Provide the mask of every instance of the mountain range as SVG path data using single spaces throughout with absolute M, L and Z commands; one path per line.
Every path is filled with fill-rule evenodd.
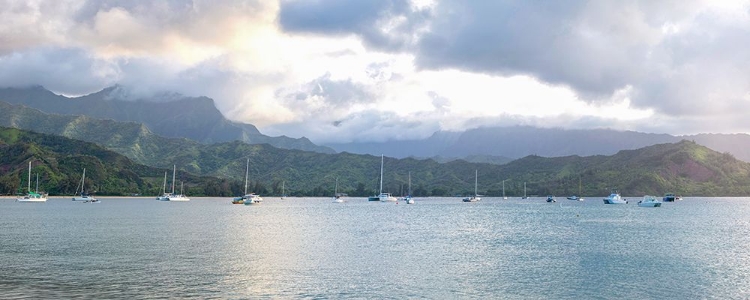
M 659 194 L 673 192 L 688 196 L 745 196 L 750 194 L 750 164 L 737 160 L 731 155 L 717 152 L 691 141 L 681 141 L 677 143 L 655 145 L 634 150 L 624 150 L 610 156 L 571 156 L 550 158 L 532 155 L 501 165 L 471 163 L 460 160 L 444 163 L 428 160 L 385 158 L 384 191 L 398 194 L 405 193 L 407 180 L 411 177 L 413 196 L 440 196 L 473 194 L 474 174 L 478 173 L 479 193 L 490 196 L 521 196 L 525 184 L 529 195 L 561 195 L 578 194 L 579 186 L 583 196 L 599 196 L 608 194 L 611 189 L 618 189 L 625 195 Z M 208 148 L 182 147 L 178 138 L 173 156 L 165 160 L 167 164 L 215 173 L 227 173 L 223 176 L 202 176 L 183 171 L 178 172 L 178 179 L 185 182 L 189 195 L 226 196 L 240 194 L 245 160 L 250 159 L 251 190 L 266 195 L 279 195 L 282 182 L 291 195 L 306 196 L 332 196 L 334 179 L 338 178 L 339 191 L 354 196 L 367 196 L 377 192 L 380 157 L 347 153 L 329 154 L 275 148 L 267 144 L 251 145 L 237 141 L 203 146 Z M 137 193 L 151 195 L 160 194 L 163 175 L 170 168 L 156 168 L 138 164 L 119 154 L 92 143 L 11 128 L 0 128 L 0 192 L 9 193 L 23 187 L 22 179 L 28 160 L 36 161 L 35 172 L 40 172 L 42 189 L 52 193 L 69 194 L 77 182 L 83 167 L 87 167 L 87 176 L 98 191 L 113 195 Z
M 557 157 L 573 155 L 585 156 L 596 155 L 612 155 L 621 150 L 635 149 L 663 143 L 674 143 L 684 140 L 691 140 L 720 152 L 729 153 L 744 161 L 750 162 L 750 134 L 703 134 L 676 136 L 667 134 L 656 134 L 606 129 L 572 129 L 542 128 L 523 126 L 514 127 L 494 127 L 470 129 L 463 132 L 450 132 L 440 131 L 425 139 L 378 142 L 359 142 L 331 144 L 325 145 L 336 150 L 354 153 L 378 155 L 382 153 L 389 156 L 401 158 L 406 157 L 437 157 L 441 161 L 462 158 L 474 161 L 491 162 L 493 156 L 496 163 L 503 163 L 532 154 L 547 157 Z
M 475 128 L 460 132 L 439 131 L 425 139 L 378 142 L 357 142 L 316 145 L 306 138 L 272 137 L 264 135 L 253 125 L 228 121 L 215 107 L 212 99 L 205 97 L 187 97 L 173 93 L 163 93 L 145 98 L 134 97 L 129 93 L 129 89 L 121 86 L 113 86 L 93 94 L 70 98 L 52 93 L 40 86 L 26 88 L 0 88 L 0 101 L 35 108 L 45 113 L 90 117 L 67 123 L 66 129 L 72 132 L 64 136 L 74 137 L 76 125 L 94 120 L 111 120 L 143 124 L 144 127 L 128 125 L 130 134 L 141 132 L 145 135 L 153 134 L 170 138 L 185 138 L 204 144 L 237 140 L 251 144 L 266 143 L 275 147 L 325 153 L 344 152 L 377 155 L 383 154 L 398 158 L 412 157 L 421 158 L 431 158 L 439 162 L 445 162 L 461 159 L 471 162 L 501 164 L 532 154 L 547 157 L 605 155 L 612 155 L 621 150 L 635 149 L 662 143 L 674 143 L 684 139 L 694 141 L 717 151 L 729 153 L 744 161 L 750 161 L 750 134 L 701 134 L 680 136 L 605 129 L 575 129 L 541 128 L 524 126 Z M 143 158 L 138 159 L 139 148 L 130 149 L 131 153 L 121 148 L 117 151 L 143 163 L 147 163 L 146 153 L 142 154 Z M 4 126 L 38 130 L 5 122 Z M 94 141 L 109 148 L 118 147 L 111 142 L 105 143 Z M 112 123 L 98 124 L 109 126 L 124 126 Z
M 39 85 L 28 88 L 0 88 L 0 101 L 27 106 L 48 113 L 78 116 L 88 116 L 92 118 L 142 123 L 150 130 L 159 135 L 166 137 L 185 138 L 207 144 L 237 140 L 252 144 L 266 143 L 280 148 L 295 149 L 325 153 L 334 153 L 332 149 L 316 145 L 306 138 L 272 137 L 264 135 L 253 125 L 234 122 L 226 119 L 216 108 L 212 99 L 205 97 L 188 97 L 172 93 L 164 93 L 149 97 L 132 99 L 128 89 L 121 86 L 113 86 L 92 94 L 71 98 L 55 94 Z

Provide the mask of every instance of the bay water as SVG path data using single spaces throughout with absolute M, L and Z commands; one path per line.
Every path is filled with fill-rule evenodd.
M 741 299 L 750 298 L 750 198 L 691 198 L 654 208 L 637 207 L 635 197 L 626 205 L 605 205 L 599 196 L 582 202 L 559 199 L 557 203 L 545 203 L 544 198 L 518 199 L 483 198 L 479 203 L 464 203 L 458 198 L 416 198 L 417 204 L 368 202 L 366 198 L 348 198 L 346 203 L 332 203 L 332 198 L 268 198 L 260 205 L 232 205 L 229 198 L 195 198 L 188 202 L 164 202 L 146 198 L 105 198 L 97 205 L 53 197 L 45 203 L 19 203 L 11 199 L 0 199 L 0 299 L 160 299 L 171 298 L 224 299 L 292 298 L 459 299 Z

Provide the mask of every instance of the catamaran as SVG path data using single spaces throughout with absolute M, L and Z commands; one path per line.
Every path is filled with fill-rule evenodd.
M 29 166 L 28 181 L 27 188 L 28 194 L 21 198 L 17 198 L 16 201 L 21 202 L 47 202 L 47 197 L 46 193 L 38 193 L 38 173 L 36 179 L 36 188 L 33 193 L 30 188 L 31 174 L 31 161 L 29 161 Z
M 187 198 L 184 194 L 182 194 L 183 183 L 181 181 L 181 187 L 180 194 L 175 194 L 175 190 L 176 170 L 176 165 L 173 165 L 173 173 L 172 184 L 171 193 L 167 194 L 166 195 L 166 199 L 161 199 L 159 200 L 168 201 L 188 201 L 191 199 Z

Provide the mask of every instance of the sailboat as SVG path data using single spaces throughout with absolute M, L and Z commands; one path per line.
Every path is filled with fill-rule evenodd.
M 340 196 L 337 191 L 338 183 L 338 178 L 337 176 L 335 183 L 334 195 L 334 199 L 333 202 L 336 203 L 343 203 L 344 201 L 343 197 Z
M 170 199 L 168 199 L 171 194 L 166 192 L 167 173 L 166 171 L 164 175 L 163 188 L 163 193 L 161 196 L 157 196 L 156 199 L 157 200 L 163 201 L 167 201 Z
M 505 186 L 504 184 L 505 180 L 503 180 L 502 183 L 502 191 L 503 199 L 506 200 L 508 199 L 505 194 Z
M 245 187 L 244 194 L 242 197 L 242 203 L 245 205 L 250 205 L 257 204 L 261 203 L 263 199 L 258 195 L 254 193 L 247 193 L 248 169 L 249 171 L 249 157 L 247 160 L 246 174 L 245 181 Z
M 31 166 L 32 162 L 29 160 L 29 169 L 28 178 L 27 191 L 28 191 L 27 195 L 21 198 L 17 198 L 16 201 L 21 202 L 47 202 L 47 194 L 40 194 L 38 191 L 38 173 L 36 179 L 36 188 L 33 193 L 30 188 L 31 176 Z
M 470 197 L 467 197 L 462 200 L 464 202 L 476 202 L 481 200 L 481 199 L 477 193 L 477 184 L 478 174 L 476 169 L 475 171 L 475 191 L 474 196 Z
M 173 165 L 173 171 L 172 186 L 172 190 L 171 194 L 167 197 L 167 201 L 189 201 L 190 199 L 186 197 L 183 193 L 183 182 L 181 182 L 181 187 L 180 194 L 175 194 L 175 181 L 176 169 L 176 165 Z
M 282 181 L 282 193 L 280 199 L 283 200 L 286 198 L 285 189 L 285 183 L 286 182 Z
M 566 198 L 569 200 L 583 201 L 586 200 L 582 197 L 575 195 L 573 195 Z M 579 176 L 579 188 L 578 195 L 581 195 L 581 187 L 582 189 L 581 183 L 581 179 Z
M 85 173 L 86 169 L 84 167 L 82 177 L 80 184 L 80 196 L 75 196 L 71 199 L 74 201 L 85 201 L 85 203 L 100 203 L 100 201 L 94 197 L 89 195 L 85 193 Z M 77 187 L 75 194 L 78 195 L 78 189 Z
M 380 192 L 378 196 L 379 201 L 384 202 L 397 202 L 398 200 L 397 198 L 393 196 L 389 193 L 384 193 L 382 192 L 383 178 L 383 165 L 384 157 L 385 156 L 381 155 L 381 159 L 380 180 Z
M 380 189 L 379 194 L 382 193 L 382 181 L 383 163 L 383 155 L 381 155 L 381 159 L 380 178 Z M 368 197 L 368 201 L 380 201 L 380 199 L 379 195 L 373 195 L 375 196 L 370 196 Z
M 522 199 L 526 199 L 529 197 L 527 197 L 526 182 L 524 182 L 524 194 L 522 198 Z
M 408 204 L 414 204 L 415 201 L 411 195 L 411 184 L 410 171 L 408 174 L 408 195 L 398 200 L 402 200 L 404 201 Z
M 249 159 L 248 157 L 246 164 L 246 169 L 244 185 L 244 191 L 243 196 L 234 197 L 232 201 L 232 204 L 243 204 L 244 202 L 245 196 L 247 193 L 247 186 L 249 167 Z

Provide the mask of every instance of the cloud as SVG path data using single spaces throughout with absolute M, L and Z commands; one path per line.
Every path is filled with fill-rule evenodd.
M 170 92 L 213 98 L 219 110 L 232 120 L 256 124 L 262 132 L 274 135 L 306 136 L 317 142 L 426 137 L 436 130 L 461 130 L 479 126 L 530 125 L 565 127 L 603 127 L 673 133 L 750 131 L 743 115 L 750 107 L 750 51 L 750 16 L 747 1 L 566 1 L 520 1 L 392 0 L 234 1 L 182 0 L 154 1 L 102 0 L 21 1 L 0 0 L 0 86 L 41 85 L 68 96 L 94 92 L 116 84 L 129 87 L 131 95 Z
M 308 33 L 337 36 L 354 34 L 360 36 L 368 47 L 391 51 L 398 51 L 410 45 L 413 41 L 415 31 L 423 27 L 429 16 L 427 10 L 416 7 L 406 0 L 365 0 L 357 1 L 335 0 L 327 1 L 282 1 L 279 16 L 280 25 L 284 31 L 298 33 Z

